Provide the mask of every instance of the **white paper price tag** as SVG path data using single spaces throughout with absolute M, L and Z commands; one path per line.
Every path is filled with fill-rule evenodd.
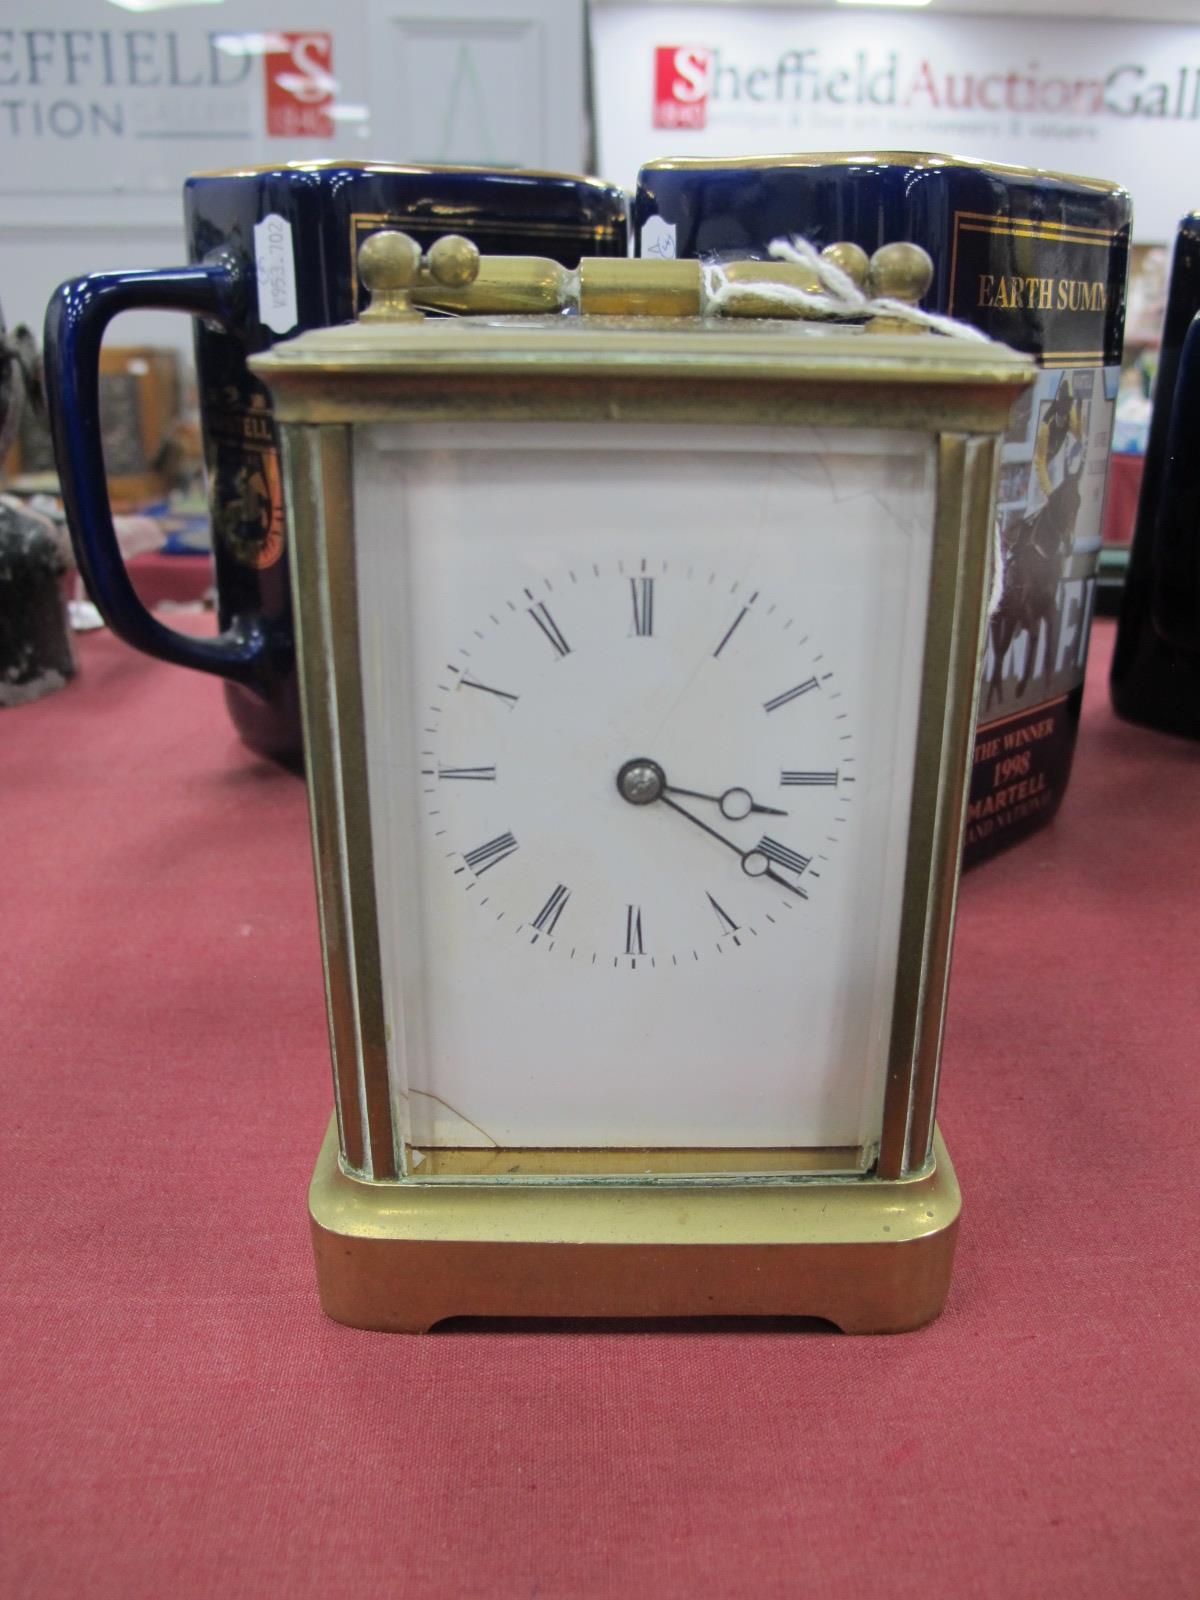
M 264 217 L 254 228 L 254 243 L 260 320 L 275 333 L 284 334 L 294 329 L 298 321 L 294 256 L 291 224 L 285 218 L 273 213 Z

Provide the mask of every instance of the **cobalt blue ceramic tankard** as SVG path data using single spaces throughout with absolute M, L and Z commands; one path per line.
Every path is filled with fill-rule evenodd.
M 1130 720 L 1200 739 L 1200 234 L 1200 212 L 1182 219 L 1177 235 L 1155 385 L 1155 395 L 1143 479 L 1111 673 L 1111 695 L 1115 709 Z
M 77 559 L 93 598 L 115 633 L 155 657 L 222 676 L 230 714 L 244 740 L 258 751 L 295 765 L 302 752 L 280 464 L 268 392 L 248 370 L 247 359 L 284 337 L 350 320 L 357 311 L 356 253 L 375 231 L 399 227 L 423 242 L 454 231 L 491 253 L 546 256 L 572 268 L 583 255 L 626 255 L 626 202 L 622 191 L 594 179 L 528 171 L 326 161 L 192 176 L 184 188 L 188 267 L 94 274 L 61 285 L 46 312 L 45 360 L 56 456 Z M 120 311 L 149 308 L 184 311 L 196 318 L 196 360 L 212 527 L 220 635 L 214 640 L 183 635 L 152 616 L 138 600 L 120 558 L 106 492 L 98 404 L 98 361 L 105 327 Z

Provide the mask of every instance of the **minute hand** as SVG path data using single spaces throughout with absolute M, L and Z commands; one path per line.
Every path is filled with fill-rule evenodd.
M 685 818 L 738 855 L 744 872 L 751 877 L 767 877 L 777 884 L 804 899 L 809 898 L 804 889 L 791 883 L 776 872 L 763 852 L 756 849 L 747 851 L 686 809 L 663 793 L 658 797 L 662 803 Z

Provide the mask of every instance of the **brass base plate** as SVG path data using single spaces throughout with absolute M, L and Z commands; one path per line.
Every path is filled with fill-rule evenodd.
M 320 1296 L 328 1316 L 354 1327 L 418 1333 L 449 1317 L 645 1317 L 789 1315 L 824 1318 L 849 1333 L 898 1332 L 920 1327 L 940 1313 L 949 1283 L 960 1205 L 958 1185 L 940 1134 L 935 1137 L 933 1169 L 913 1179 L 726 1184 L 369 1184 L 347 1177 L 338 1166 L 336 1131 L 331 1121 L 312 1180 L 309 1203 Z

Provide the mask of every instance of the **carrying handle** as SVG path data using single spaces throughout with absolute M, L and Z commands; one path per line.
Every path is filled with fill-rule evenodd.
M 1158 513 L 1153 535 L 1151 612 L 1155 630 L 1170 644 L 1191 653 L 1200 652 L 1200 313 L 1193 320 L 1182 346 L 1173 396 L 1160 488 Z
M 131 584 L 118 543 L 109 502 L 100 429 L 99 366 L 101 345 L 107 325 L 121 312 L 133 309 L 167 309 L 216 320 L 228 329 L 240 318 L 245 302 L 245 275 L 224 261 L 186 267 L 93 274 L 63 283 L 50 300 L 45 321 L 44 354 L 52 437 L 65 510 L 78 565 L 93 600 L 113 632 L 140 651 L 172 663 L 208 672 L 264 693 L 271 666 L 268 637 L 261 618 L 253 613 L 238 617 L 215 639 L 194 638 L 163 625 L 144 607 Z

